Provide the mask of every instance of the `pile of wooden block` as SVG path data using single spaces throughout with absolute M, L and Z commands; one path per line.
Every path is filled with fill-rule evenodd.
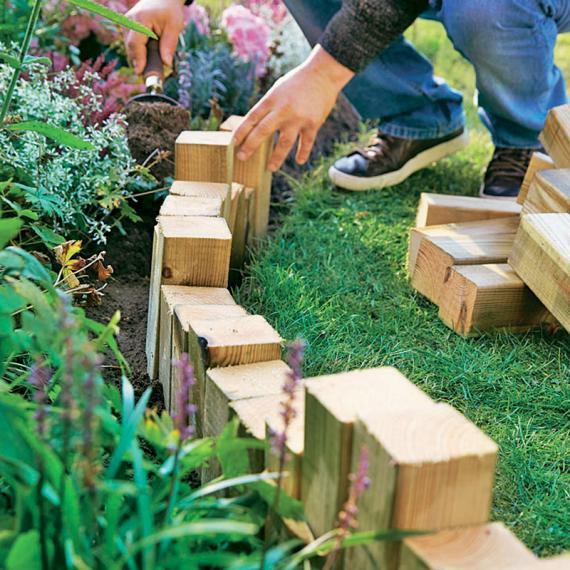
M 346 551 L 336 568 L 404 570 L 447 568 L 470 570 L 559 567 L 557 561 L 541 562 L 500 523 L 488 524 L 497 455 L 497 445 L 451 406 L 435 402 L 394 368 L 378 368 L 307 379 L 299 387 L 294 403 L 296 415 L 288 431 L 285 491 L 305 504 L 306 521 L 284 520 L 284 530 L 308 541 L 333 529 L 349 493 L 350 473 L 357 470 L 362 450 L 367 449 L 371 486 L 359 504 L 359 530 L 413 529 L 434 533 L 397 542 L 378 542 Z M 188 353 L 197 379 L 189 398 L 197 406 L 196 427 L 198 435 L 217 437 L 231 418 L 237 418 L 241 434 L 267 444 L 271 433 L 282 430 L 283 387 L 291 370 L 281 359 L 281 337 L 261 315 L 251 315 L 235 302 L 228 288 L 230 267 L 239 268 L 244 259 L 246 246 L 266 232 L 269 209 L 270 176 L 265 167 L 273 141 L 268 141 L 248 163 L 234 161 L 232 130 L 237 120 L 231 119 L 228 130 L 214 133 L 184 132 L 176 146 L 176 180 L 161 209 L 155 229 L 149 307 L 147 350 L 149 376 L 162 382 L 167 410 L 176 414 L 181 379 L 173 361 Z M 414 230 L 411 260 L 416 287 L 451 313 L 464 309 L 451 306 L 446 287 L 458 296 L 472 295 L 467 283 L 490 282 L 488 301 L 520 320 L 528 317 L 528 303 L 532 303 L 536 323 L 545 320 L 545 309 L 505 263 L 509 255 L 518 256 L 514 243 L 519 223 L 519 208 L 513 205 L 455 200 L 453 209 L 445 197 L 423 197 L 422 224 L 460 222 Z M 266 444 L 249 451 L 253 472 L 276 471 L 280 465 Z M 208 481 L 221 473 L 214 461 L 201 474 Z M 498 300 L 492 292 L 502 286 L 508 293 Z
M 468 336 L 491 330 L 527 331 L 539 325 L 560 323 L 566 330 L 570 330 L 570 105 L 565 105 L 550 112 L 542 137 L 543 143 L 550 156 L 537 152 L 533 156 L 517 202 L 422 193 L 415 228 L 411 231 L 408 266 L 412 287 L 439 307 L 439 315 L 444 323 L 461 335 Z

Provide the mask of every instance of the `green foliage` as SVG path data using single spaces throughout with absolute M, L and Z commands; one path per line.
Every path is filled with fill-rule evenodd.
M 81 84 L 72 70 L 63 71 L 54 78 L 48 78 L 48 72 L 44 66 L 35 64 L 28 68 L 27 78 L 17 83 L 12 111 L 19 121 L 0 130 L 0 180 L 12 179 L 13 183 L 9 190 L 12 199 L 34 209 L 42 223 L 50 225 L 57 233 L 81 232 L 103 243 L 110 229 L 125 216 L 137 219 L 128 201 L 132 195 L 154 183 L 145 170 L 137 167 L 129 151 L 124 123 L 120 116 L 112 116 L 100 125 L 91 123 L 91 118 L 101 111 L 103 102 L 91 87 L 98 81 L 97 73 L 88 73 Z M 12 73 L 9 66 L 0 64 L 0 86 L 6 85 Z

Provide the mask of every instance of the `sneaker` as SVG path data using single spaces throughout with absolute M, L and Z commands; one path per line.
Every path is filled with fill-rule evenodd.
M 357 149 L 350 154 L 336 161 L 329 171 L 330 178 L 335 185 L 346 190 L 359 191 L 384 188 L 401 183 L 414 173 L 466 147 L 469 139 L 466 131 L 462 128 L 442 138 L 422 140 L 414 140 L 395 137 L 379 131 L 377 137 L 365 149 Z
M 504 199 L 514 200 L 518 195 L 533 153 L 538 149 L 504 148 L 495 148 L 493 157 L 488 166 L 483 184 L 480 191 L 480 196 L 485 198 Z

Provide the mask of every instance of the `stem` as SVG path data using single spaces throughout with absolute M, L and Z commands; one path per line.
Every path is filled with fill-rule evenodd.
M 45 507 L 42 492 L 45 477 L 44 470 L 43 458 L 38 455 L 39 473 L 39 478 L 37 490 L 38 497 L 37 497 L 39 509 L 39 515 L 40 519 L 39 523 L 40 543 L 42 567 L 42 570 L 49 570 L 49 562 L 46 532 L 47 526 L 45 514 Z
M 169 524 L 177 497 L 179 485 L 178 484 L 178 479 L 179 459 L 182 447 L 182 440 L 180 438 L 176 452 L 174 464 L 170 482 L 169 496 L 164 522 L 165 529 Z M 171 540 L 165 540 L 160 543 L 159 552 L 159 556 L 163 555 Z
M 32 37 L 40 14 L 41 4 L 41 0 L 35 0 L 33 8 L 28 23 L 25 35 L 20 49 L 19 60 L 19 67 L 14 70 L 10 83 L 5 96 L 0 114 L 0 124 L 3 124 L 8 113 L 13 96 L 25 58 L 28 52 Z

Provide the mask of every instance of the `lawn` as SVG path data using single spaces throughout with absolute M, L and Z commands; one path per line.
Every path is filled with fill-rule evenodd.
M 419 22 L 408 34 L 435 63 L 438 73 L 464 91 L 473 142 L 467 150 L 416 175 L 398 187 L 377 192 L 357 194 L 340 193 L 332 188 L 326 177 L 328 162 L 321 163 L 297 184 L 296 200 L 279 230 L 263 246 L 249 268 L 249 275 L 238 294 L 248 310 L 264 314 L 285 338 L 303 337 L 307 342 L 306 375 L 313 375 L 384 365 L 396 366 L 436 400 L 451 403 L 493 438 L 501 446 L 492 518 L 503 521 L 540 556 L 570 549 L 570 471 L 570 367 L 568 335 L 543 332 L 523 335 L 491 334 L 467 341 L 455 335 L 437 319 L 437 309 L 410 288 L 406 273 L 407 241 L 421 191 L 476 195 L 484 168 L 492 151 L 489 138 L 478 123 L 472 103 L 474 79 L 470 67 L 452 49 L 438 23 Z M 570 78 L 570 39 L 568 35 L 559 41 L 557 57 Z

